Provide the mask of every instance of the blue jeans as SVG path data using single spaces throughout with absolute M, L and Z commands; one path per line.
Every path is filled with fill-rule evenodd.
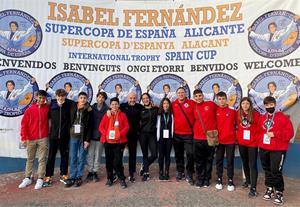
M 79 178 L 83 176 L 83 173 L 86 160 L 87 150 L 84 149 L 83 142 L 81 139 L 71 137 L 70 142 L 70 160 L 71 158 L 70 167 L 70 178 L 73 179 Z

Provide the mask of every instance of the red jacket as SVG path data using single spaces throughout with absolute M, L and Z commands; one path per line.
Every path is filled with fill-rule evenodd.
M 219 143 L 222 144 L 235 144 L 236 142 L 236 137 L 235 126 L 236 122 L 235 117 L 235 110 L 227 106 L 225 107 L 219 107 L 218 106 L 216 115 L 217 119 L 217 125 L 219 137 Z
M 193 132 L 188 122 L 180 108 L 178 99 L 176 99 L 172 104 L 174 120 L 174 133 L 177 134 L 185 135 L 189 135 L 193 134 Z M 180 103 L 182 107 L 192 126 L 193 128 L 194 122 L 194 101 L 186 98 L 184 102 L 182 103 Z
M 260 114 L 258 112 L 254 111 L 253 114 L 253 122 L 252 124 L 248 123 L 248 125 L 243 126 L 242 123 L 242 121 L 240 117 L 240 112 L 239 109 L 236 113 L 237 129 L 237 140 L 239 145 L 241 145 L 249 147 L 257 147 L 258 145 L 258 132 L 257 134 L 258 128 L 258 123 L 260 118 Z M 243 113 L 243 117 L 247 119 L 247 114 Z M 247 135 L 247 131 L 249 132 L 250 130 L 250 134 Z
M 120 141 L 121 143 L 125 143 L 127 142 L 127 138 L 126 135 L 129 129 L 129 126 L 128 121 L 126 116 L 123 112 L 119 112 L 118 119 L 119 123 L 120 137 Z M 104 143 L 107 141 L 107 137 L 106 137 L 108 133 L 109 127 L 109 119 L 107 115 L 105 114 L 101 121 L 99 125 L 99 129 L 101 136 L 100 140 L 103 144 Z
M 264 144 L 263 140 L 264 136 L 264 135 L 267 131 L 267 127 L 265 125 L 267 117 L 267 113 L 263 115 L 261 115 L 259 123 L 259 136 L 258 134 L 259 144 L 258 142 L 259 148 L 266 150 L 271 150 L 269 151 L 278 150 L 288 150 L 289 142 L 290 144 L 290 139 L 292 139 L 294 135 L 294 131 L 293 126 L 289 118 L 281 112 L 275 112 L 273 121 L 273 125 L 271 127 L 269 131 L 274 133 L 274 138 L 273 136 L 270 140 L 270 144 Z M 268 115 L 268 119 L 272 120 L 272 116 Z
M 49 105 L 44 104 L 39 107 L 36 103 L 33 103 L 25 112 L 23 117 L 21 121 L 21 140 L 23 141 L 30 140 L 34 140 L 48 137 L 49 128 L 48 119 Z
M 197 140 L 205 140 L 207 139 L 198 114 L 196 109 L 198 109 L 200 115 L 202 119 L 206 131 L 212 130 L 216 130 L 217 128 L 216 115 L 217 106 L 214 102 L 210 101 L 204 101 L 201 103 L 195 103 L 194 110 L 194 112 L 195 122 L 193 127 L 194 131 L 194 139 Z

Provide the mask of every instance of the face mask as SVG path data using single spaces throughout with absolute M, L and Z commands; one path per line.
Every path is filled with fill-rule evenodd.
M 269 107 L 271 108 L 266 108 L 266 110 L 268 113 L 273 114 L 275 110 L 275 107 Z
M 59 102 L 61 101 L 57 101 L 59 105 L 61 105 L 66 101 Z

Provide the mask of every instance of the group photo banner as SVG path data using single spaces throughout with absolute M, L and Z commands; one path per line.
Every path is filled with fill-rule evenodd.
M 0 157 L 26 158 L 26 152 L 20 144 L 20 124 L 24 111 L 34 102 L 34 94 L 40 89 L 47 90 L 49 100 L 55 98 L 55 91 L 63 87 L 67 92 L 67 98 L 76 101 L 81 90 L 88 94 L 88 100 L 92 105 L 96 100 L 96 94 L 100 91 L 105 91 L 109 98 L 118 97 L 121 103 L 126 102 L 128 93 L 135 92 L 139 103 L 142 92 L 149 92 L 153 101 L 157 106 L 163 97 L 167 97 L 173 102 L 176 98 L 176 89 L 181 86 L 185 88 L 188 97 L 192 98 L 193 89 L 202 89 L 205 100 L 217 101 L 216 94 L 220 91 L 226 92 L 229 106 L 238 109 L 241 98 L 248 95 L 253 102 L 254 108 L 261 113 L 265 113 L 263 99 L 267 96 L 272 96 L 277 100 L 276 110 L 284 112 L 292 120 L 295 132 L 292 143 L 300 143 L 300 101 L 300 2 L 296 0 L 286 0 L 204 1 L 177 0 L 171 1 L 112 1 L 82 0 L 74 1 L 9 0 L 0 0 Z

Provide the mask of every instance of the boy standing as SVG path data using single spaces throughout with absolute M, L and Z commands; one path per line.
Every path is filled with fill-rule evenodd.
M 36 97 L 36 102 L 31 105 L 25 112 L 21 122 L 21 144 L 25 147 L 27 147 L 27 159 L 25 173 L 25 178 L 19 186 L 19 188 L 24 188 L 32 183 L 31 177 L 33 170 L 34 161 L 37 154 L 39 163 L 38 168 L 38 178 L 36 182 L 35 189 L 37 190 L 42 188 L 43 184 L 43 179 L 45 171 L 46 165 L 46 157 L 48 149 L 47 143 L 48 131 L 48 116 L 49 106 L 47 105 L 46 98 L 47 93 L 43 90 L 38 90 Z

